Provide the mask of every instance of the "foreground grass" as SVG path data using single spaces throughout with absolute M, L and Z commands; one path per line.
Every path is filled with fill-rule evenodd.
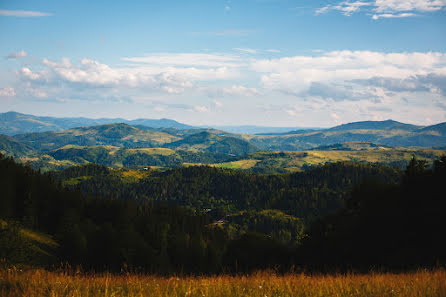
M 446 296 L 446 270 L 439 270 L 431 272 L 425 271 L 401 274 L 332 275 L 320 276 L 310 276 L 303 274 L 292 274 L 280 276 L 273 273 L 263 272 L 247 276 L 180 277 L 163 277 L 132 274 L 119 275 L 101 274 L 87 274 L 59 272 L 50 272 L 43 270 L 32 270 L 22 271 L 15 269 L 0 270 L 0 296 L 4 297 L 11 296 L 153 296 L 267 296 L 318 296 L 322 297 L 337 296 L 400 296 L 404 297 L 423 296 Z

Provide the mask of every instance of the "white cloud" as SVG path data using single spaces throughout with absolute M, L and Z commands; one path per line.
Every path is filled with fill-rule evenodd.
M 229 87 L 223 87 L 223 93 L 227 95 L 237 96 L 241 96 L 245 97 L 254 96 L 259 94 L 258 90 L 254 88 L 250 88 L 238 85 L 233 85 Z
M 79 63 L 73 63 L 65 57 L 60 61 L 54 61 L 43 59 L 41 67 L 37 67 L 37 71 L 24 66 L 18 73 L 20 78 L 27 83 L 34 83 L 37 87 L 42 86 L 60 88 L 64 85 L 75 89 L 96 88 L 105 88 L 118 91 L 124 88 L 137 88 L 174 94 L 182 93 L 187 89 L 191 90 L 197 83 L 223 81 L 240 77 L 239 69 L 234 67 L 230 68 L 224 66 L 226 61 L 233 61 L 233 58 L 224 59 L 220 56 L 204 55 L 209 61 L 197 60 L 197 55 L 178 54 L 172 61 L 173 65 L 168 65 L 164 55 L 159 60 L 152 57 L 147 57 L 143 64 L 139 64 L 122 67 L 113 67 L 91 59 L 81 59 Z M 208 67 L 182 66 L 192 64 L 195 60 L 201 66 L 205 65 Z
M 418 13 L 433 12 L 446 8 L 446 0 L 377 0 L 369 2 L 355 1 L 356 2 L 346 1 L 340 2 L 336 5 L 328 5 L 316 10 L 316 15 L 323 14 L 333 10 L 341 11 L 345 15 L 349 16 L 364 9 L 374 12 L 372 18 L 376 20 L 380 18 L 398 18 L 411 17 L 417 15 Z
M 249 48 L 232 48 L 235 50 L 246 53 L 252 54 L 256 54 L 257 52 L 257 50 Z
M 12 97 L 16 96 L 16 92 L 15 92 L 14 88 L 0 88 L 0 97 Z
M 141 57 L 130 57 L 122 58 L 122 60 L 132 62 L 139 63 L 143 63 L 157 65 L 181 66 L 208 67 L 238 67 L 242 61 L 239 56 L 224 54 L 214 54 L 192 53 L 156 53 Z
M 376 6 L 375 11 L 379 13 L 385 13 L 404 12 L 413 11 L 428 12 L 437 11 L 442 9 L 446 7 L 446 0 L 376 0 L 374 5 Z
M 319 56 L 297 56 L 266 60 L 258 60 L 252 63 L 252 69 L 262 74 L 260 83 L 266 89 L 279 91 L 286 94 L 301 95 L 310 93 L 314 96 L 317 92 L 326 97 L 330 94 L 335 97 L 341 98 L 342 96 L 357 99 L 367 95 L 370 91 L 363 86 L 359 88 L 355 80 L 365 80 L 380 77 L 399 79 L 407 79 L 414 76 L 439 75 L 446 75 L 446 53 L 435 53 L 431 52 L 425 53 L 387 53 L 364 51 L 336 51 L 324 53 Z
M 265 52 L 276 53 L 280 53 L 280 50 L 274 49 L 268 49 L 264 51 L 267 51 Z
M 195 106 L 194 109 L 195 111 L 200 112 L 209 112 L 209 108 L 205 106 Z
M 345 2 L 340 2 L 339 5 L 328 5 L 317 10 L 316 11 L 316 15 L 322 14 L 326 13 L 331 10 L 337 10 L 341 11 L 344 15 L 349 16 L 350 16 L 354 13 L 359 11 L 363 6 L 370 6 L 371 4 L 370 2 L 354 1 L 356 2 L 347 1 L 343 1 Z
M 405 13 L 391 14 L 388 13 L 384 14 L 375 14 L 371 17 L 375 20 L 379 19 L 380 18 L 402 18 L 416 16 L 416 14 L 412 13 Z
M 36 11 L 16 10 L 0 10 L 0 16 L 4 16 L 23 17 L 40 17 L 51 16 L 54 14 L 50 13 L 40 12 Z
M 8 59 L 16 59 L 23 58 L 27 56 L 27 53 L 23 50 L 19 52 L 13 52 L 9 53 L 6 57 Z
M 246 113 L 250 119 L 261 120 L 268 114 L 268 119 L 286 125 L 303 121 L 309 126 L 315 126 L 335 124 L 337 120 L 344 122 L 376 118 L 403 120 L 411 122 L 411 118 L 424 119 L 423 112 L 436 122 L 446 114 L 439 104 L 446 101 L 446 53 L 434 52 L 389 53 L 366 51 L 334 51 L 271 59 L 252 57 L 238 57 L 227 54 L 206 54 L 207 61 L 199 60 L 196 54 L 159 54 L 143 57 L 148 60 L 114 65 L 104 64 L 92 59 L 82 59 L 76 62 L 66 58 L 57 61 L 45 59 L 39 64 L 30 64 L 18 70 L 18 82 L 14 89 L 0 89 L 2 94 L 13 94 L 17 98 L 51 98 L 40 102 L 49 102 L 55 98 L 74 98 L 76 102 L 87 101 L 130 102 L 147 106 L 166 117 L 177 114 L 180 118 L 187 113 L 193 122 L 198 112 L 212 120 L 214 115 L 218 117 L 239 116 Z M 261 111 L 258 106 L 274 105 L 275 109 Z M 171 65 L 167 62 L 167 57 L 173 57 Z M 339 119 L 334 118 L 332 113 L 338 115 Z
M 223 103 L 219 102 L 221 101 L 214 100 L 213 103 L 216 107 L 223 107 Z

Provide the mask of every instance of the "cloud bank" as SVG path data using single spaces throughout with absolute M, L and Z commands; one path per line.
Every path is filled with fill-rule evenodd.
M 446 110 L 437 106 L 446 106 L 446 53 L 436 52 L 414 52 L 388 53 L 369 51 L 352 51 L 344 50 L 268 59 L 251 54 L 243 58 L 232 54 L 172 53 L 151 54 L 141 57 L 124 57 L 118 65 L 107 64 L 88 58 L 73 61 L 67 58 L 56 60 L 42 59 L 39 63 L 27 65 L 16 70 L 17 85 L 1 89 L 2 97 L 29 98 L 36 100 L 68 100 L 73 97 L 83 101 L 94 100 L 148 104 L 167 117 L 170 111 L 206 114 L 212 119 L 216 112 L 240 112 L 240 116 L 273 117 L 280 119 L 295 118 L 309 122 L 319 120 L 335 123 L 347 117 L 352 121 L 365 118 L 374 119 L 395 118 L 401 120 L 430 115 L 430 119 L 446 119 Z
M 330 11 L 339 11 L 346 16 L 350 16 L 355 13 L 362 11 L 364 11 L 370 14 L 372 18 L 376 20 L 382 18 L 397 18 L 412 17 L 422 13 L 426 13 L 438 11 L 446 8 L 446 0 L 376 0 L 374 1 L 342 1 L 335 5 L 331 4 L 320 8 L 316 10 L 315 14 L 318 15 L 326 13 Z

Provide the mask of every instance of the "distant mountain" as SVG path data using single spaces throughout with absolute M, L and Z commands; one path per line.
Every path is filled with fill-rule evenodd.
M 214 134 L 206 131 L 188 136 L 181 140 L 167 144 L 164 147 L 179 149 L 202 151 L 207 152 L 221 154 L 225 154 L 239 156 L 258 151 L 258 148 L 246 141 L 239 138 Z
M 26 156 L 31 154 L 35 152 L 28 146 L 6 135 L 0 135 L 0 153 L 4 154 L 8 156 L 12 156 L 16 158 Z
M 330 151 L 365 151 L 384 150 L 388 150 L 393 148 L 390 146 L 366 142 L 347 142 L 343 143 L 338 143 L 336 144 L 319 146 L 311 150 Z
M 213 126 L 211 127 L 220 130 L 222 130 L 233 133 L 248 134 L 284 134 L 291 131 L 300 130 L 302 129 L 315 130 L 319 128 L 310 128 L 288 127 L 273 127 L 263 126 L 247 125 L 244 125 L 240 126 Z
M 0 113 L 0 134 L 11 135 L 35 132 L 58 131 L 79 127 L 117 123 L 125 123 L 131 125 L 139 125 L 156 128 L 166 128 L 189 129 L 194 127 L 187 125 L 168 119 L 161 119 L 157 120 L 153 119 L 145 119 L 127 120 L 120 118 L 115 118 L 109 119 L 105 118 L 99 119 L 92 119 L 80 117 L 76 118 L 67 118 L 45 117 L 23 114 L 15 112 L 8 112 L 4 113 Z
M 352 123 L 335 127 L 330 129 L 315 131 L 298 131 L 299 133 L 290 132 L 289 134 L 255 135 L 244 136 L 244 139 L 248 140 L 262 150 L 285 150 L 289 151 L 298 150 L 306 150 L 321 146 L 327 146 L 349 142 L 367 142 L 381 145 L 394 146 L 436 147 L 442 147 L 446 145 L 446 123 L 439 124 L 427 127 L 422 127 L 405 124 L 389 120 L 380 122 L 362 122 Z
M 426 127 L 419 130 L 421 132 L 436 132 L 443 136 L 446 136 L 446 122 L 444 123 L 442 123 Z
M 395 130 L 414 131 L 423 127 L 414 125 L 402 123 L 396 121 L 390 120 L 384 121 L 366 121 L 356 122 L 340 125 L 326 130 L 331 131 L 338 131 L 359 130 Z
M 31 147 L 36 150 L 43 151 L 51 150 L 68 145 L 93 146 L 96 145 L 108 145 L 131 148 L 156 147 L 160 147 L 166 143 L 175 141 L 181 138 L 162 132 L 139 129 L 126 124 L 107 124 L 98 126 L 86 127 L 81 127 L 63 131 L 57 131 L 34 133 L 20 134 L 13 137 L 14 139 Z
M 174 120 L 168 119 L 162 118 L 164 119 L 141 119 L 131 120 L 127 121 L 127 119 L 121 122 L 126 123 L 133 126 L 138 125 L 149 127 L 158 128 L 165 128 L 186 129 L 191 129 L 196 127 L 180 123 Z

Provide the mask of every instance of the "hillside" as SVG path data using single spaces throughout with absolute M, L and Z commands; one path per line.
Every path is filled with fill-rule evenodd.
M 18 113 L 10 111 L 12 112 L 0 113 L 0 134 L 12 135 L 37 132 L 56 131 L 66 130 L 78 127 L 109 124 L 114 123 L 125 123 L 131 125 L 139 125 L 156 128 L 165 128 L 188 129 L 194 127 L 168 119 L 144 119 L 128 120 L 120 118 L 109 118 L 91 119 L 82 117 L 72 118 L 44 117 Z
M 365 130 L 395 130 L 414 131 L 421 128 L 420 126 L 412 125 L 399 122 L 391 120 L 387 120 L 385 121 L 367 121 L 355 122 L 341 125 L 328 129 L 328 131 L 339 131 L 358 130 L 362 129 Z
M 0 153 L 7 154 L 5 155 L 16 157 L 21 157 L 29 155 L 34 153 L 34 151 L 28 146 L 8 136 L 0 134 Z
M 181 166 L 185 163 L 194 163 L 207 164 L 219 162 L 227 162 L 235 158 L 224 154 L 213 153 L 198 151 L 177 150 L 166 148 L 125 148 L 113 146 L 83 146 L 67 145 L 60 148 L 46 152 L 42 155 L 40 155 L 38 160 L 29 160 L 31 165 L 36 168 L 40 161 L 44 163 L 52 162 L 62 164 L 68 161 L 77 164 L 83 164 L 94 163 L 108 166 L 116 168 L 125 168 L 142 169 L 146 167 L 160 167 L 171 168 Z
M 140 129 L 124 124 L 108 124 L 99 126 L 83 127 L 62 131 L 34 133 L 15 135 L 13 138 L 40 151 L 47 151 L 67 145 L 78 145 L 82 146 L 103 145 L 108 145 L 131 148 L 142 147 L 159 147 L 166 143 L 178 140 L 179 138 L 169 134 L 161 132 Z
M 439 124 L 430 126 L 420 129 L 420 132 L 435 132 L 442 136 L 446 136 L 446 123 L 441 123 Z
M 352 150 L 351 144 L 345 145 L 341 144 L 313 150 L 297 152 L 276 152 L 272 151 L 264 152 L 256 152 L 236 161 L 220 163 L 211 165 L 217 167 L 244 170 L 252 172 L 272 174 L 276 173 L 295 172 L 309 169 L 316 166 L 320 166 L 325 164 L 339 162 L 375 163 L 382 164 L 403 169 L 405 168 L 413 156 L 421 160 L 425 160 L 431 165 L 433 161 L 438 159 L 445 154 L 444 150 L 413 149 L 401 148 L 374 147 L 368 148 L 363 147 L 358 150 Z
M 238 138 L 214 134 L 206 131 L 188 136 L 181 140 L 167 144 L 164 147 L 179 149 L 198 151 L 203 151 L 211 153 L 222 154 L 226 154 L 230 155 L 241 156 L 258 150 L 255 146 L 244 140 Z
M 390 146 L 407 146 L 430 147 L 438 147 L 446 145 L 446 133 L 444 133 L 444 124 L 420 128 L 407 127 L 396 124 L 397 128 L 389 128 L 395 126 L 393 122 L 390 127 L 385 125 L 380 129 L 349 129 L 357 126 L 352 124 L 351 126 L 343 128 L 314 131 L 301 131 L 298 133 L 279 135 L 243 135 L 243 138 L 263 150 L 305 150 L 314 148 L 320 146 L 326 146 L 348 142 L 366 142 Z M 364 127 L 362 124 L 358 126 Z

